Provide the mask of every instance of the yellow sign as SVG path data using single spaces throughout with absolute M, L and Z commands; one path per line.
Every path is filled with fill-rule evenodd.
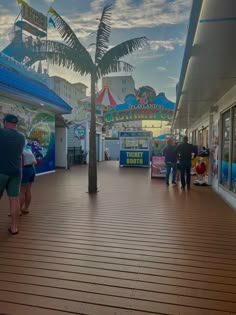
M 141 164 L 142 165 L 144 163 L 143 158 L 143 152 L 126 152 L 126 164 L 128 165 L 132 164 L 133 165 L 137 165 Z
M 26 20 L 42 30 L 47 31 L 47 17 L 43 14 L 42 13 L 37 11 L 31 7 L 26 3 L 23 1 L 21 1 L 22 7 L 22 18 Z

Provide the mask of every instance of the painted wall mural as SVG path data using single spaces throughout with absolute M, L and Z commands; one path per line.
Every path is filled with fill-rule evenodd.
M 125 99 L 125 103 L 118 105 L 109 111 L 105 112 L 103 118 L 105 124 L 109 124 L 119 122 L 131 121 L 142 120 L 156 120 L 171 121 L 174 115 L 175 103 L 174 103 L 167 99 L 164 93 L 159 93 L 157 96 L 154 88 L 147 86 L 145 86 L 138 89 L 135 94 L 131 94 L 127 95 Z
M 10 113 L 14 114 L 18 117 L 19 121 L 18 125 L 18 129 L 25 134 L 27 141 L 27 147 L 32 150 L 37 162 L 36 167 L 37 173 L 42 173 L 52 171 L 55 169 L 55 118 L 53 114 L 44 110 L 38 109 L 34 107 L 29 106 L 25 106 L 22 104 L 18 104 L 2 102 L 0 98 L 0 114 L 1 128 L 2 126 L 2 121 L 5 114 Z

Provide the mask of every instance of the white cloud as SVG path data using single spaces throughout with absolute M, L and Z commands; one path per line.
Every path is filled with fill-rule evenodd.
M 160 66 L 156 68 L 158 69 L 156 70 L 163 72 L 167 71 L 168 70 L 164 67 Z
M 161 49 L 162 48 L 167 51 L 171 51 L 174 50 L 176 45 L 181 46 L 183 46 L 185 42 L 184 40 L 180 39 L 171 39 L 169 40 L 152 40 L 149 42 L 151 49 L 156 50 L 156 51 Z
M 0 50 L 5 47 L 6 47 L 7 43 L 9 43 L 9 39 L 11 31 L 13 31 L 13 27 L 12 22 L 15 18 L 13 15 L 9 15 L 8 14 L 1 16 L 0 21 Z
M 45 3 L 49 5 L 50 5 L 55 1 L 53 0 L 44 0 Z
M 167 3 L 163 0 L 144 0 L 140 5 L 131 5 L 130 0 L 116 0 L 112 10 L 112 29 L 127 29 L 143 27 L 149 28 L 167 24 L 178 24 L 188 20 L 189 16 L 189 9 L 191 6 L 192 0 L 175 0 L 175 2 Z M 65 17 L 67 21 L 73 25 L 73 29 L 78 29 L 90 33 L 97 29 L 98 21 L 100 17 L 105 3 L 104 0 L 94 0 L 91 4 L 91 10 L 80 15 L 76 14 L 72 17 Z

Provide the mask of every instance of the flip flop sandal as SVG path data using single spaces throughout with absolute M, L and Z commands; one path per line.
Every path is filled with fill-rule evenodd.
M 22 210 L 22 212 L 21 213 L 25 215 L 28 214 L 29 214 L 29 210 Z
M 10 227 L 8 230 L 8 232 L 12 235 L 17 235 L 19 232 L 18 228 L 14 233 Z
M 8 213 L 8 217 L 11 217 L 11 215 L 12 214 Z M 22 216 L 22 212 L 21 211 L 19 215 Z

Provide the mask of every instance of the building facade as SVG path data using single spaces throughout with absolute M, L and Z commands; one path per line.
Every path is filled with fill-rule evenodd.
M 184 57 L 177 92 L 177 98 L 176 109 L 172 127 L 176 129 L 186 128 L 191 142 L 198 145 L 199 148 L 203 146 L 210 148 L 209 165 L 209 184 L 226 200 L 236 209 L 236 200 L 236 61 L 235 57 L 236 51 L 236 45 L 234 40 L 235 34 L 235 21 L 229 18 L 236 9 L 236 2 L 232 0 L 225 2 L 218 0 L 210 1 L 195 0 L 192 7 Z
M 53 76 L 49 79 L 50 83 L 49 85 L 51 89 L 72 107 L 72 111 L 71 114 L 68 114 L 64 116 L 65 120 L 69 122 L 72 121 L 79 121 L 87 118 L 87 111 L 84 110 L 79 104 L 79 100 L 83 99 L 86 97 L 86 93 L 87 87 L 85 84 L 81 83 L 71 83 L 63 78 L 57 76 Z

